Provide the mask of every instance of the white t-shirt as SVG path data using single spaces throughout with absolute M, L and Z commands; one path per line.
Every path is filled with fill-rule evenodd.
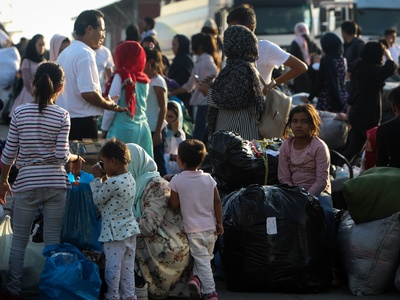
M 65 109 L 70 113 L 71 118 L 79 118 L 93 116 L 99 116 L 103 114 L 103 109 L 97 106 L 92 105 L 82 98 L 81 93 L 97 91 L 101 93 L 101 90 L 95 58 L 95 51 L 81 41 L 75 40 L 68 47 L 63 50 L 57 59 L 57 62 L 63 67 L 65 74 L 65 80 L 64 91 L 60 93 L 60 94 L 56 101 L 56 104 Z
M 170 188 L 179 195 L 180 208 L 185 232 L 190 233 L 202 232 L 216 229 L 216 223 L 214 207 L 214 189 L 216 186 L 216 182 L 208 173 L 204 173 L 201 169 L 197 171 L 184 171 L 174 176 L 169 183 Z
M 96 64 L 98 69 L 100 82 L 102 91 L 104 92 L 105 90 L 106 79 L 105 76 L 105 69 L 109 69 L 114 67 L 114 63 L 112 54 L 110 50 L 102 44 L 101 47 L 95 50 L 96 54 Z
M 269 41 L 265 40 L 259 40 L 258 42 L 259 58 L 256 63 L 258 71 L 265 80 L 268 85 L 271 81 L 271 76 L 274 68 L 278 68 L 286 62 L 290 56 L 290 54 L 282 49 L 277 45 Z
M 151 132 L 153 132 L 156 130 L 159 112 L 160 110 L 155 90 L 153 88 L 157 86 L 162 88 L 166 91 L 167 91 L 167 87 L 166 83 L 164 79 L 161 75 L 157 75 L 152 78 L 151 77 L 150 84 L 149 93 L 147 99 L 147 105 L 146 114 L 150 128 Z M 165 107 L 167 107 L 167 102 L 166 100 Z M 165 120 L 165 125 L 167 124 Z

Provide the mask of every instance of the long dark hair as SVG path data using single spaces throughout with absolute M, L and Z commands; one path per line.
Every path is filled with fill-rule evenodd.
M 192 43 L 192 50 L 196 52 L 200 50 L 202 50 L 212 56 L 215 63 L 219 70 L 221 66 L 221 60 L 218 55 L 216 42 L 215 39 L 208 34 L 204 33 L 200 33 L 193 35 L 191 39 Z
M 44 59 L 44 53 L 42 54 L 37 53 L 36 44 L 36 42 L 40 39 L 44 39 L 44 36 L 41 34 L 35 34 L 29 41 L 26 48 L 25 57 L 23 58 L 26 58 L 34 62 L 42 62 Z
M 65 76 L 62 67 L 58 63 L 54 62 L 46 62 L 41 64 L 40 64 L 35 73 L 33 81 L 33 94 L 35 101 L 38 105 L 40 114 L 46 108 L 49 103 L 55 96 L 60 85 L 64 83 Z
M 163 73 L 164 68 L 162 54 L 160 50 L 159 50 L 155 47 L 146 47 L 144 48 L 146 55 L 146 61 L 149 62 L 151 61 L 151 66 L 153 70 L 154 68 L 159 75 L 163 75 L 164 71 Z

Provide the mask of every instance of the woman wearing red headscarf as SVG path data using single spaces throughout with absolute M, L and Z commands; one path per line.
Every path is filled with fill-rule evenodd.
M 148 154 L 153 158 L 153 149 L 151 132 L 146 115 L 146 101 L 149 90 L 149 79 L 143 71 L 146 63 L 146 55 L 143 48 L 138 42 L 132 41 L 125 41 L 117 46 L 114 55 L 114 61 L 116 69 L 109 80 L 106 85 L 105 95 L 109 95 L 112 98 L 119 96 L 114 100 L 119 106 L 128 108 L 128 112 L 116 114 L 111 111 L 105 111 L 104 113 L 101 127 L 103 131 L 102 137 L 109 138 L 114 137 L 126 143 L 135 143 L 143 147 Z

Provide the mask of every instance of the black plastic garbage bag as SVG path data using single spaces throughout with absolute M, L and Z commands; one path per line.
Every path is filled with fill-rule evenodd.
M 218 184 L 218 188 L 227 194 L 240 188 L 253 184 L 258 184 L 262 185 L 267 184 L 271 185 L 277 183 L 277 173 L 278 159 L 274 158 L 268 161 L 269 155 L 265 155 L 260 147 L 260 143 L 253 143 L 252 141 L 244 140 L 241 136 L 234 132 L 230 131 L 218 131 L 211 136 L 208 145 L 208 150 L 209 161 L 212 167 L 212 172 Z M 266 183 L 266 170 L 269 170 Z
M 317 292 L 327 287 L 332 279 L 325 233 L 325 221 L 323 211 L 317 198 L 307 193 L 304 189 L 296 187 L 289 187 L 285 185 L 267 186 L 252 185 L 246 188 L 242 188 L 230 194 L 223 199 L 224 226 L 225 230 L 222 245 L 222 261 L 226 279 L 227 288 L 234 291 L 247 292 L 256 292 L 277 291 L 303 293 L 312 293 Z

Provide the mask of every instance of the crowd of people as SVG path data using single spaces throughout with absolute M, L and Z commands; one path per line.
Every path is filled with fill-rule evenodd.
M 91 171 L 96 178 L 91 184 L 93 200 L 100 212 L 102 225 L 99 241 L 103 243 L 105 262 L 106 299 L 137 299 L 136 293 L 144 292 L 154 299 L 164 299 L 172 296 L 202 299 L 218 299 L 210 262 L 218 236 L 224 233 L 221 202 L 216 181 L 200 168 L 206 156 L 208 139 L 215 131 L 232 130 L 248 140 L 261 139 L 256 123 L 265 108 L 265 95 L 268 89 L 288 84 L 295 93 L 305 92 L 310 95 L 290 111 L 281 148 L 278 172 L 279 181 L 290 186 L 300 186 L 319 199 L 327 222 L 326 233 L 333 279 L 337 281 L 337 263 L 335 253 L 335 232 L 329 175 L 330 159 L 328 146 L 318 136 L 321 123 L 317 110 L 343 113 L 351 126 L 347 142 L 340 151 L 353 164 L 364 150 L 370 128 L 376 128 L 376 165 L 399 167 L 400 144 L 391 138 L 396 131 L 400 109 L 400 88 L 394 89 L 389 96 L 396 118 L 380 126 L 383 87 L 385 80 L 396 74 L 399 53 L 395 40 L 396 30 L 385 31 L 385 40 L 365 43 L 355 21 L 346 21 L 341 25 L 343 41 L 335 33 L 325 33 L 321 39 L 321 48 L 311 38 L 307 24 L 299 23 L 294 27 L 295 36 L 289 52 L 266 40 L 258 40 L 254 33 L 257 23 L 254 10 L 246 4 L 231 9 L 226 20 L 229 26 L 221 39 L 212 19 L 207 21 L 202 31 L 189 38 L 180 32 L 170 41 L 174 55 L 171 65 L 159 48 L 154 18 L 146 17 L 141 24 L 142 32 L 133 24 L 126 27 L 126 37 L 112 52 L 104 46 L 106 27 L 103 13 L 97 10 L 84 10 L 74 21 L 74 41 L 61 34 L 52 36 L 47 59 L 44 36 L 37 34 L 28 41 L 23 51 L 11 46 L 10 39 L 1 40 L 0 56 L 6 57 L 7 70 L 0 75 L 0 97 L 7 98 L 7 114 L 11 120 L 6 144 L 1 157 L 0 204 L 6 204 L 6 194 L 14 195 L 13 220 L 13 237 L 10 254 L 6 299 L 20 299 L 25 249 L 36 212 L 41 205 L 44 217 L 44 245 L 59 243 L 63 212 L 69 183 L 66 170 L 67 163 L 72 174 L 79 174 L 85 159 L 70 152 L 69 141 L 100 137 L 107 139 L 98 156 L 104 166 L 94 165 Z M 16 96 L 11 87 L 18 72 L 23 81 L 22 90 Z M 7 178 L 14 162 L 20 171 L 12 187 Z M 273 70 L 284 65 L 287 70 L 273 78 Z M 316 108 L 310 104 L 316 96 Z

